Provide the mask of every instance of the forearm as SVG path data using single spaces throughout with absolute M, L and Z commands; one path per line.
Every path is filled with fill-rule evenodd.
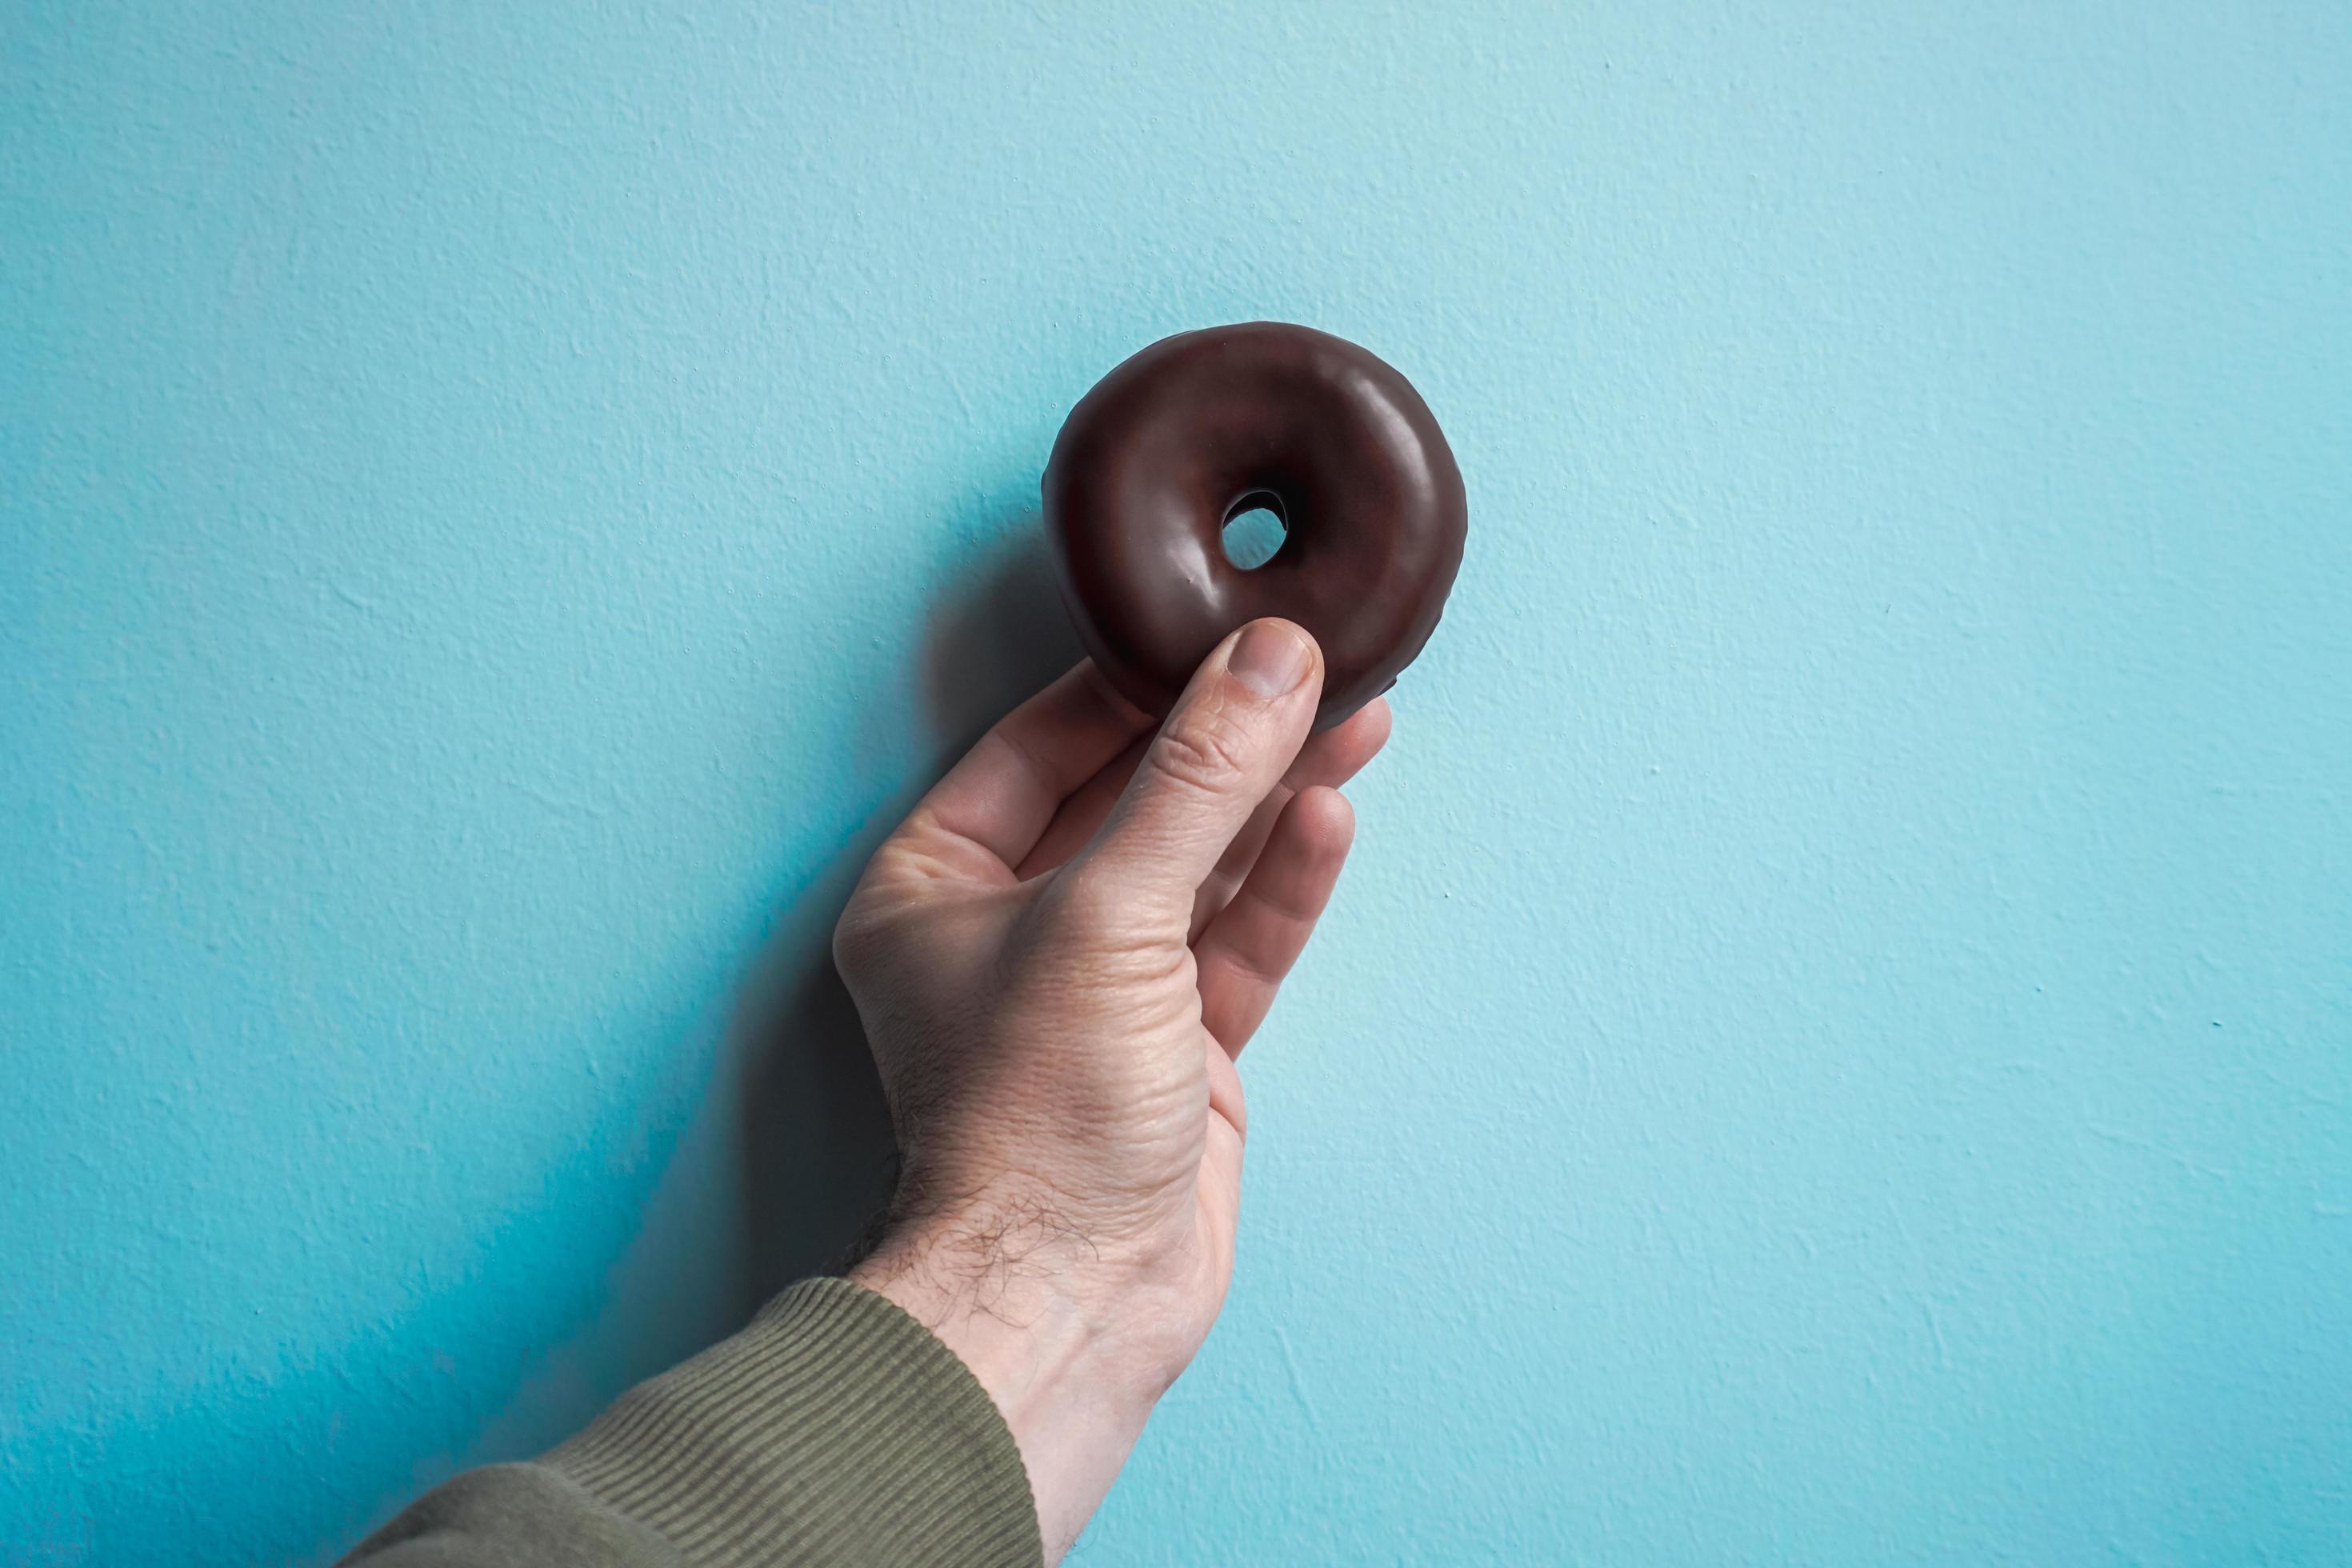
M 358 1549 L 349 1562 L 370 1568 L 530 1568 L 593 1564 L 626 1568 L 776 1563 L 865 1568 L 865 1564 L 966 1563 L 1032 1568 L 1041 1560 L 1037 1520 L 1017 1447 L 990 1394 L 949 1348 L 889 1300 L 845 1280 L 809 1280 L 778 1297 L 745 1331 L 625 1395 L 583 1433 L 534 1463 L 472 1471 L 420 1500 Z

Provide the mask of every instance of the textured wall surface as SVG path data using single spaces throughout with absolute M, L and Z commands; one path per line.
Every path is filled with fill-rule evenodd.
M 871 1084 L 821 948 L 845 876 L 945 754 L 1068 655 L 1033 547 L 1036 476 L 1063 410 L 1126 352 L 1179 327 L 1275 315 L 1357 337 L 1412 376 L 1449 429 L 1471 486 L 1473 548 L 1446 625 L 1397 693 L 1398 742 L 1358 787 L 1360 846 L 1323 938 L 1250 1059 L 1255 1142 L 1242 1272 L 1230 1312 L 1079 1552 L 1082 1563 L 2352 1561 L 2352 13 L 2336 4 L 1132 5 L 16 3 L 0 31 L 0 1561 L 136 1563 L 317 1559 L 455 1467 L 539 1448 L 843 1243 L 885 1160 Z

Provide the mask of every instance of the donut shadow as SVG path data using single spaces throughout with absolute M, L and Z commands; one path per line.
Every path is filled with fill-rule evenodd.
M 743 1160 L 740 1313 L 747 1314 L 793 1279 L 849 1268 L 875 1241 L 897 1177 L 898 1153 L 884 1098 L 854 1005 L 831 960 L 831 931 L 866 860 L 919 792 L 1001 715 L 1077 660 L 1080 647 L 1065 611 L 1034 512 L 1007 522 L 935 602 L 918 657 L 923 725 L 938 763 L 864 827 L 805 885 L 751 968 L 730 1032 L 728 1050 L 739 1065 L 738 1132 Z
M 1083 650 L 1064 605 L 1039 513 L 1024 513 L 1000 531 L 966 575 L 943 595 L 935 607 L 924 653 L 924 685 L 932 731 L 946 746 L 946 760 L 953 760 L 1009 709 L 1050 682 L 1083 658 Z

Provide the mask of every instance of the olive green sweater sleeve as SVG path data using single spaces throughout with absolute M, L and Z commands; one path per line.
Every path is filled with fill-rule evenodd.
M 375 1568 L 723 1568 L 758 1563 L 854 1568 L 905 1564 L 1035 1568 L 1043 1562 L 1039 1528 L 1019 1450 L 990 1396 L 953 1352 L 889 1300 L 843 1279 L 809 1279 L 777 1297 L 744 1331 L 625 1394 L 581 1434 L 534 1462 L 476 1469 L 427 1494 L 357 1549 L 347 1563 Z

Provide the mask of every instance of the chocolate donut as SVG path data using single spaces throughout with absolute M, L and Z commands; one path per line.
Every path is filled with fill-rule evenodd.
M 1152 343 L 1115 368 L 1080 400 L 1063 425 L 1042 479 L 1044 515 L 1065 599 L 1085 647 L 1118 691 L 1149 712 L 1166 713 L 1202 658 L 1230 632 L 1258 616 L 1282 616 L 1306 628 L 1320 645 L 1328 669 L 1315 727 L 1328 729 L 1390 688 L 1433 632 L 1462 558 L 1467 520 L 1464 482 L 1443 434 L 1422 399 L 1400 373 L 1357 344 L 1298 325 L 1258 322 L 1188 331 Z M 1245 571 L 1226 558 L 1222 531 L 1235 516 L 1263 506 L 1285 525 L 1283 542 L 1265 563 Z

